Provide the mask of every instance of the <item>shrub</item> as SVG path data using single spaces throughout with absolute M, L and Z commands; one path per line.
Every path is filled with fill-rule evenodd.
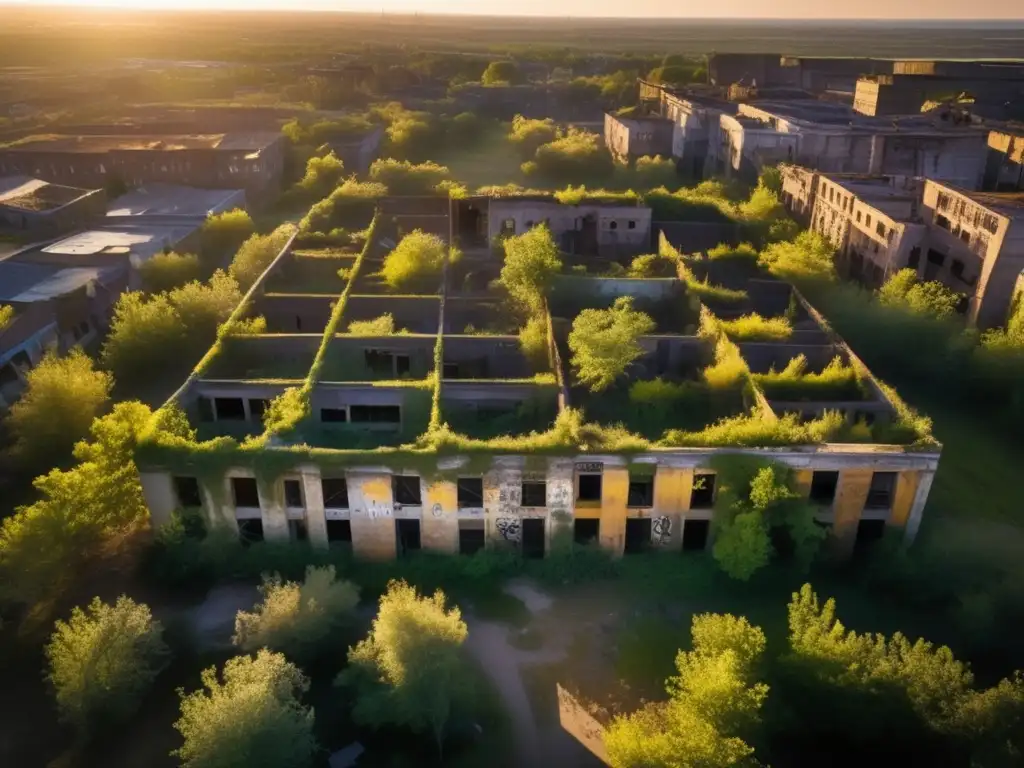
M 391 158 L 375 160 L 369 169 L 369 177 L 372 182 L 383 184 L 391 195 L 429 195 L 437 193 L 439 184 L 452 179 L 448 168 L 432 162 L 417 164 Z
M 576 316 L 568 340 L 568 345 L 573 354 L 571 360 L 578 381 L 589 387 L 592 392 L 598 392 L 608 388 L 619 376 L 624 375 L 629 366 L 644 353 L 638 342 L 640 336 L 651 332 L 655 326 L 654 322 L 647 314 L 633 309 L 632 297 L 618 297 L 610 310 L 585 309 Z
M 47 352 L 37 366 L 26 374 L 27 385 L 19 400 L 12 405 L 7 416 L 6 425 L 14 442 L 13 451 L 19 461 L 30 467 L 51 466 L 62 463 L 77 441 L 87 436 L 94 419 L 107 407 L 113 380 L 109 373 L 94 370 L 93 361 L 77 346 L 64 357 L 59 357 L 52 351 Z
M 13 321 L 15 313 L 13 307 L 9 305 L 0 305 L 0 331 L 2 331 Z
M 416 589 L 403 582 L 392 581 L 380 601 L 380 607 L 369 636 L 348 652 L 349 667 L 339 675 L 336 684 L 351 687 L 356 697 L 353 715 L 357 722 L 375 726 L 391 724 L 407 727 L 415 732 L 426 731 L 432 735 L 440 753 L 443 747 L 446 728 L 453 711 L 468 704 L 472 692 L 469 671 L 459 651 L 468 633 L 458 607 L 447 609 L 445 595 L 439 590 L 431 597 L 421 597 Z
M 894 273 L 878 291 L 878 301 L 885 305 L 903 307 L 914 313 L 942 319 L 954 316 L 961 299 L 959 294 L 937 281 L 922 282 L 918 280 L 916 271 L 908 268 Z
M 385 281 L 391 289 L 404 291 L 417 290 L 436 292 L 439 288 L 447 250 L 445 243 L 439 236 L 425 233 L 417 229 L 405 236 L 385 258 L 381 272 Z
M 264 578 L 261 590 L 264 600 L 251 612 L 240 611 L 235 618 L 234 644 L 247 653 L 263 648 L 285 653 L 288 657 L 301 663 L 312 659 L 325 648 L 325 641 L 335 639 L 330 636 L 350 620 L 359 599 L 359 589 L 348 581 L 336 581 L 334 566 L 319 568 L 309 566 L 303 584 L 282 581 L 278 574 Z
M 229 275 L 235 279 L 242 290 L 247 291 L 259 278 L 284 248 L 295 231 L 294 225 L 284 224 L 268 235 L 254 235 L 244 242 L 234 257 L 228 270 Z
M 736 246 L 733 246 L 723 243 L 711 249 L 707 253 L 708 259 L 713 260 L 724 260 L 729 259 L 746 260 L 756 263 L 759 258 L 759 252 L 749 243 L 742 243 Z
M 389 313 L 384 314 L 371 320 L 359 321 L 354 321 L 350 322 L 347 332 L 352 335 L 361 336 L 383 336 L 395 334 L 395 328 L 393 316 Z
M 806 357 L 801 354 L 791 360 L 781 372 L 770 371 L 766 374 L 755 374 L 754 378 L 769 399 L 784 401 L 834 401 L 863 399 L 864 392 L 856 371 L 852 366 L 845 365 L 840 357 L 836 356 L 820 373 L 808 373 Z
M 485 85 L 514 85 L 524 81 L 524 79 L 517 65 L 512 61 L 504 60 L 502 61 L 494 61 L 490 63 L 481 75 L 481 82 Z
M 574 182 L 605 179 L 613 172 L 613 162 L 610 154 L 597 134 L 577 129 L 570 129 L 566 134 L 538 148 L 534 160 L 535 165 L 523 170 L 528 176 L 534 173 L 552 181 Z
M 181 717 L 174 725 L 184 739 L 183 745 L 171 754 L 180 760 L 183 768 L 224 768 L 243 765 L 255 768 L 309 768 L 318 748 L 313 735 L 313 711 L 299 702 L 299 696 L 309 690 L 309 680 L 281 654 L 262 649 L 254 657 L 242 656 L 227 660 L 223 670 L 223 682 L 219 681 L 215 666 L 204 670 L 202 674 L 203 689 L 186 694 L 181 689 Z
M 533 157 L 540 146 L 554 141 L 558 135 L 557 127 L 551 118 L 543 119 L 532 119 L 519 115 L 515 115 L 512 121 L 511 131 L 508 136 L 509 141 L 517 148 L 524 157 Z
M 161 638 L 162 628 L 159 622 L 155 622 L 148 607 L 121 595 L 112 606 L 95 597 L 85 611 L 75 606 L 68 622 L 57 621 L 54 632 L 45 650 L 48 666 L 47 679 L 53 686 L 61 719 L 73 725 L 82 739 L 92 734 L 97 727 L 123 722 L 133 714 L 165 662 L 169 651 Z
M 784 341 L 793 333 L 789 321 L 785 317 L 765 318 L 756 313 L 752 313 L 732 320 L 719 320 L 719 325 L 730 339 L 736 341 Z
M 505 255 L 499 281 L 513 299 L 523 305 L 534 315 L 543 311 L 547 294 L 556 275 L 561 271 L 562 265 L 558 250 L 547 224 L 542 224 L 521 235 L 505 239 L 503 243 Z
M 200 279 L 201 273 L 201 267 L 199 257 L 193 254 L 180 254 L 173 252 L 169 252 L 155 255 L 139 267 L 139 273 L 143 291 L 147 293 L 157 293 L 167 291 L 186 283 Z
M 663 187 L 679 187 L 679 179 L 675 162 L 670 158 L 643 156 L 636 160 L 634 168 L 634 177 L 639 189 L 651 189 Z
M 220 266 L 227 255 L 235 252 L 241 244 L 255 233 L 255 226 L 253 220 L 246 211 L 239 209 L 229 211 L 209 216 L 203 226 L 200 237 L 200 255 L 205 263 L 215 266 Z
M 834 250 L 829 242 L 818 233 L 807 231 L 797 236 L 795 240 L 776 243 L 767 247 L 761 254 L 760 261 L 773 275 L 799 286 L 814 283 L 835 281 L 836 277 L 833 260 Z
M 344 176 L 344 166 L 341 160 L 332 151 L 324 156 L 313 156 L 308 160 L 304 177 L 296 185 L 297 190 L 309 199 L 319 199 L 325 197 L 341 183 Z
M 519 332 L 519 342 L 521 351 L 535 369 L 546 370 L 550 368 L 547 330 L 545 319 L 539 316 L 531 316 Z
M 299 230 L 304 238 L 313 232 L 327 236 L 341 236 L 343 228 L 362 228 L 369 222 L 373 215 L 376 200 L 388 193 L 387 186 L 377 183 L 359 182 L 351 177 L 334 190 L 324 199 L 312 206 L 299 225 Z
M 289 387 L 269 402 L 263 416 L 263 423 L 268 434 L 280 434 L 301 421 L 309 414 L 309 399 L 299 387 Z
M 673 259 L 657 254 L 647 254 L 635 257 L 630 264 L 628 276 L 636 278 L 672 278 L 677 276 L 677 263 Z

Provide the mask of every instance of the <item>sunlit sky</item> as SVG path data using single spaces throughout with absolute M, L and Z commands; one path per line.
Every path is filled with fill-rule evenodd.
M 707 18 L 865 18 L 944 19 L 948 18 L 985 19 L 1024 19 L 1024 0 L 971 0 L 859 0 L 854 3 L 836 3 L 819 0 L 719 0 L 690 3 L 673 0 L 518 0 L 512 2 L 489 2 L 485 0 L 53 0 L 0 0 L 0 5 L 35 6 L 57 5 L 62 6 L 147 9 L 304 10 L 408 13 L 409 12 L 467 14 L 574 16 L 604 16 Z

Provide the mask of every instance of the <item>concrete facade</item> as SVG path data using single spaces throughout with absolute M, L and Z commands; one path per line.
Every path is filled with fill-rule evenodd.
M 1024 190 L 1024 125 L 1016 129 L 992 130 L 988 138 L 988 152 L 983 186 L 985 190 L 1006 192 Z
M 605 143 L 612 155 L 622 161 L 634 160 L 641 157 L 671 157 L 673 146 L 673 123 L 661 116 L 638 117 L 623 117 L 605 113 L 604 136 Z
M 507 198 L 491 200 L 487 215 L 488 241 L 493 242 L 502 236 L 522 234 L 541 222 L 547 223 L 560 247 L 568 253 L 594 254 L 639 253 L 651 246 L 651 209 L 635 205 L 584 203 L 570 207 L 553 201 Z

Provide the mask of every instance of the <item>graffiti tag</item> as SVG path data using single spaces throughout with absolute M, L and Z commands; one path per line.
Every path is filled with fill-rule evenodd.
M 652 519 L 652 543 L 657 546 L 664 546 L 669 544 L 671 540 L 672 528 L 672 521 L 670 517 L 666 516 L 659 516 Z
M 521 528 L 520 519 L 513 517 L 496 518 L 495 525 L 497 530 L 505 541 L 518 543 L 521 538 Z

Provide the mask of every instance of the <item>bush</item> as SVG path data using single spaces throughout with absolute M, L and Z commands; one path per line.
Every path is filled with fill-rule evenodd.
M 505 60 L 491 62 L 484 71 L 481 77 L 481 82 L 485 85 L 511 85 L 523 82 L 524 79 L 517 65 L 512 61 Z
M 48 663 L 48 680 L 53 686 L 61 719 L 71 724 L 82 739 L 92 735 L 97 728 L 126 721 L 132 716 L 165 662 L 170 651 L 161 639 L 162 629 L 160 623 L 154 621 L 148 607 L 122 595 L 112 606 L 95 597 L 86 610 L 75 607 L 68 622 L 57 621 L 54 632 L 45 650 Z
M 533 314 L 540 314 L 544 309 L 546 296 L 556 275 L 561 271 L 562 265 L 558 250 L 547 224 L 540 224 L 524 234 L 505 239 L 503 243 L 505 255 L 499 281 L 513 299 L 525 307 Z
M 531 316 L 519 332 L 519 343 L 521 351 L 535 369 L 540 370 L 546 370 L 550 368 L 547 329 L 545 319 L 539 316 Z
M 377 183 L 363 183 L 350 178 L 334 190 L 324 199 L 312 206 L 300 223 L 299 230 L 304 240 L 311 233 L 339 237 L 344 234 L 343 228 L 360 229 L 366 226 L 372 218 L 377 199 L 386 195 L 389 191 L 385 185 Z
M 238 209 L 208 216 L 201 231 L 200 256 L 204 262 L 213 267 L 222 265 L 224 259 L 238 249 L 240 245 L 255 233 L 255 226 L 253 220 L 246 211 Z
M 283 582 L 278 574 L 264 578 L 261 590 L 264 600 L 251 612 L 240 611 L 235 618 L 234 644 L 247 654 L 263 648 L 281 652 L 300 663 L 314 659 L 325 647 L 325 641 L 333 641 L 332 633 L 351 620 L 353 611 L 359 600 L 359 589 L 349 581 L 336 581 L 333 565 L 320 568 L 308 567 L 303 583 Z
M 395 328 L 393 316 L 389 313 L 384 314 L 371 320 L 361 321 L 351 321 L 348 327 L 348 333 L 355 336 L 383 336 L 395 334 Z
M 639 189 L 652 189 L 662 187 L 679 187 L 679 177 L 677 173 L 675 161 L 670 158 L 643 156 L 636 160 L 634 168 L 634 176 Z
M 808 373 L 806 357 L 801 354 L 791 360 L 780 373 L 773 370 L 766 374 L 755 374 L 754 378 L 769 399 L 780 401 L 835 401 L 864 399 L 865 394 L 856 371 L 852 366 L 844 364 L 838 355 L 819 373 Z
M 15 313 L 13 307 L 8 305 L 0 305 L 0 331 L 2 331 L 13 321 Z
M 677 262 L 671 258 L 658 254 L 647 254 L 635 257 L 630 264 L 629 277 L 638 278 L 673 278 L 677 276 Z
M 186 283 L 200 279 L 202 270 L 198 256 L 193 254 L 180 254 L 173 252 L 169 252 L 155 255 L 139 267 L 142 290 L 147 293 L 157 293 L 167 291 Z
M 554 141 L 558 135 L 557 127 L 552 119 L 532 119 L 516 114 L 513 119 L 510 133 L 507 138 L 516 147 L 523 157 L 533 157 L 540 146 Z
M 225 768 L 237 766 L 256 768 L 309 768 L 318 749 L 313 733 L 313 711 L 299 702 L 299 696 L 309 690 L 309 680 L 281 654 L 262 649 L 254 657 L 242 656 L 228 660 L 224 666 L 222 683 L 218 678 L 215 666 L 202 671 L 203 688 L 187 695 L 181 690 L 181 717 L 174 725 L 184 739 L 183 745 L 171 754 L 180 760 L 183 768 Z
M 907 268 L 895 272 L 878 291 L 878 301 L 884 305 L 903 307 L 916 314 L 929 316 L 939 319 L 954 317 L 961 298 L 959 294 L 937 281 L 922 282 L 918 280 L 916 270 Z
M 392 581 L 380 601 L 380 608 L 369 636 L 348 652 L 349 667 L 339 675 L 336 684 L 353 688 L 356 698 L 353 715 L 357 722 L 377 727 L 389 724 L 407 727 L 415 732 L 429 731 L 441 753 L 448 723 L 453 711 L 470 704 L 472 691 L 470 672 L 459 651 L 468 633 L 458 607 L 447 609 L 445 595 L 439 590 L 431 597 L 421 597 L 416 589 L 403 582 Z
M 229 275 L 236 280 L 242 290 L 247 291 L 258 279 L 285 247 L 296 230 L 292 224 L 283 224 L 268 235 L 254 235 L 244 242 L 237 252 L 228 270 Z
M 325 157 L 313 156 L 308 160 L 304 177 L 296 184 L 296 188 L 306 199 L 319 199 L 325 197 L 341 183 L 344 176 L 344 166 L 341 160 L 331 151 Z
M 425 233 L 417 229 L 405 236 L 385 258 L 381 273 L 388 286 L 395 290 L 404 291 L 418 290 L 433 293 L 439 290 L 447 249 L 443 240 L 438 236 Z
M 63 463 L 77 441 L 86 437 L 94 420 L 108 405 L 113 379 L 109 373 L 94 370 L 92 360 L 77 346 L 64 357 L 59 357 L 52 351 L 47 352 L 37 366 L 26 374 L 27 385 L 19 400 L 10 408 L 6 421 L 13 443 L 13 454 L 28 467 L 52 466 Z
M 818 233 L 805 231 L 791 241 L 777 243 L 769 246 L 761 253 L 760 262 L 772 274 L 786 281 L 799 285 L 834 281 L 836 277 L 833 260 L 834 250 L 830 243 Z
M 585 309 L 576 316 L 568 340 L 577 379 L 580 383 L 588 386 L 592 392 L 598 392 L 608 388 L 619 376 L 624 375 L 629 366 L 644 353 L 638 342 L 640 336 L 651 332 L 655 327 L 654 321 L 645 313 L 634 310 L 631 297 L 618 297 L 610 310 Z
M 756 313 L 752 313 L 732 320 L 719 320 L 719 325 L 729 338 L 734 341 L 783 341 L 789 338 L 792 332 L 791 326 L 787 318 L 783 317 L 765 318 Z
M 577 129 L 571 129 L 566 133 L 553 141 L 539 147 L 536 152 L 533 165 L 522 171 L 527 175 L 536 174 L 554 182 L 576 182 L 607 179 L 612 173 L 614 165 L 610 154 L 597 134 Z
M 451 181 L 451 175 L 448 168 L 432 162 L 417 164 L 391 158 L 375 160 L 369 169 L 369 177 L 372 182 L 383 184 L 391 195 L 426 195 L 437 194 L 439 185 L 446 181 Z

